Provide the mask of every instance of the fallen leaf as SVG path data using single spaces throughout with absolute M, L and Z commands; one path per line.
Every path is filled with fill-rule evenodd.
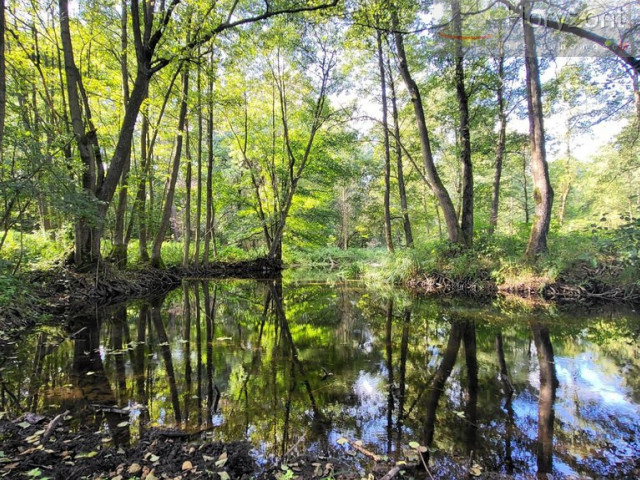
M 230 480 L 231 478 L 229 474 L 225 471 L 220 471 L 222 472 L 217 472 L 219 477 L 220 477 L 220 480 Z
M 226 463 L 228 458 L 227 453 L 225 450 L 220 456 L 219 456 L 217 461 L 215 462 L 215 466 L 218 467 L 223 467 Z
M 482 467 L 476 463 L 475 462 L 469 471 L 469 474 L 475 477 L 480 476 L 482 473 Z
M 153 470 L 152 469 L 146 477 L 145 480 L 159 480 L 159 478 L 155 475 L 155 471 Z
M 337 439 L 337 443 L 340 445 L 344 445 L 344 444 L 348 443 L 348 439 L 345 438 L 345 437 L 341 437 Z
M 31 424 L 25 421 L 18 423 L 17 425 L 22 428 L 25 429 L 31 426 Z
M 118 423 L 117 426 L 119 428 L 123 428 L 128 426 L 129 424 L 129 422 L 125 421 Z
M 191 462 L 187 460 L 182 465 L 182 471 L 190 470 L 194 467 L 193 466 Z
M 127 470 L 127 473 L 130 475 L 136 475 L 142 471 L 142 467 L 137 463 L 132 463 Z
M 421 445 L 417 442 L 413 441 L 409 443 L 409 447 L 417 450 L 420 446 Z

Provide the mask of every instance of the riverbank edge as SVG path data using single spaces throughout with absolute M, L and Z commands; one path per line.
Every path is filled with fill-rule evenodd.
M 52 317 L 59 323 L 90 308 L 118 303 L 126 300 L 164 294 L 178 287 L 185 278 L 232 278 L 267 279 L 280 277 L 284 266 L 265 257 L 252 260 L 235 262 L 214 262 L 207 266 L 154 268 L 146 267 L 129 270 L 118 270 L 106 263 L 96 271 L 80 273 L 66 267 L 30 272 L 22 279 L 28 294 L 18 300 L 14 306 L 3 308 L 0 312 L 0 343 Z M 640 288 L 638 284 L 620 285 L 605 281 L 596 274 L 582 272 L 578 275 L 567 275 L 554 281 L 541 277 L 531 277 L 522 282 L 512 279 L 507 282 L 496 281 L 487 270 L 474 275 L 459 277 L 437 272 L 416 272 L 401 283 L 416 295 L 461 295 L 482 298 L 495 298 L 501 294 L 564 304 L 590 305 L 595 304 L 615 304 L 640 305 Z
M 153 268 L 147 266 L 129 270 L 118 270 L 106 263 L 94 271 L 81 273 L 65 267 L 28 272 L 20 280 L 23 289 L 13 305 L 0 309 L 0 345 L 5 341 L 53 317 L 59 323 L 88 309 L 118 303 L 126 300 L 164 294 L 178 287 L 184 279 L 195 278 L 231 278 L 264 279 L 276 278 L 280 276 L 283 268 L 281 263 L 265 258 L 259 258 L 254 260 L 234 262 L 212 262 L 208 266 Z
M 512 281 L 501 283 L 493 280 L 487 271 L 476 276 L 464 277 L 454 277 L 434 272 L 413 274 L 407 281 L 406 285 L 414 294 L 423 295 L 460 295 L 482 297 L 495 297 L 499 295 L 508 295 L 560 303 L 569 303 L 587 305 L 608 303 L 613 304 L 640 305 L 640 287 L 636 284 L 613 284 L 596 277 L 584 277 L 578 282 L 562 280 L 552 281 L 542 277 L 533 277 L 524 282 Z

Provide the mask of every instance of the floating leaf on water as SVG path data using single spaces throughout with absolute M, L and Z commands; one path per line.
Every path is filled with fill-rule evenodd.
M 348 439 L 345 438 L 345 437 L 342 437 L 338 438 L 337 442 L 339 445 L 343 445 L 347 443 L 348 443 Z

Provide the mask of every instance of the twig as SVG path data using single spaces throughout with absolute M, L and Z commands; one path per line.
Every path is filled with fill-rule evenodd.
M 380 456 L 368 450 L 362 446 L 353 441 L 349 440 L 350 445 L 355 449 L 367 456 L 371 457 L 375 462 L 379 462 L 382 458 Z
M 419 449 L 418 452 L 421 461 L 425 469 L 431 480 L 434 480 L 432 474 L 431 474 L 426 462 L 423 457 L 422 452 L 421 453 Z
M 66 411 L 56 416 L 48 425 L 40 440 L 40 444 L 43 445 L 48 441 L 53 432 L 63 420 L 65 416 L 71 412 L 67 409 Z
M 285 459 L 290 454 L 291 454 L 294 449 L 296 449 L 299 444 L 304 440 L 305 436 L 306 435 L 301 435 L 296 442 L 282 457 L 282 459 Z
M 394 478 L 402 469 L 402 467 L 398 466 L 394 466 L 388 473 L 383 476 L 380 480 L 390 480 Z

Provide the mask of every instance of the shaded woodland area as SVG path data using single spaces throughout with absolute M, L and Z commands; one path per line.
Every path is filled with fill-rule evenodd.
M 409 251 L 418 265 L 427 256 L 456 256 L 475 249 L 487 257 L 528 259 L 533 264 L 550 250 L 558 266 L 574 260 L 616 259 L 637 273 L 639 192 L 638 185 L 640 114 L 639 61 L 635 53 L 640 13 L 631 1 L 613 0 L 597 6 L 568 2 L 450 0 L 441 2 L 389 1 L 203 1 L 37 2 L 1 1 L 0 122 L 0 256 L 5 276 L 29 266 L 63 259 L 86 271 L 106 260 L 122 267 L 128 264 L 206 266 L 215 259 L 244 259 L 265 256 L 277 262 L 306 263 L 310 251 L 330 258 L 349 248 Z

